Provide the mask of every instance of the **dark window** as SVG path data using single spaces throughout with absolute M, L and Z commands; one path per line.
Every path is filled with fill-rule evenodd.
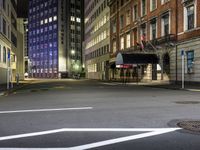
M 169 14 L 165 15 L 164 15 L 162 19 L 163 19 L 163 32 L 164 36 L 169 34 Z
M 188 73 L 192 73 L 193 72 L 194 58 L 194 51 L 192 50 L 190 51 L 188 51 L 187 54 L 187 69 Z
M 192 6 L 188 6 L 187 9 L 187 29 L 189 30 L 194 28 L 194 5 L 190 5 Z
M 3 34 L 7 35 L 6 34 L 6 22 L 3 18 Z
M 123 28 L 124 24 L 124 16 L 122 14 L 120 17 L 120 29 Z
M 3 47 L 3 62 L 6 63 L 6 49 L 7 48 Z
M 17 46 L 17 39 L 13 32 L 11 32 L 11 39 L 12 43 L 16 48 Z
M 142 16 L 146 15 L 146 0 L 142 0 L 142 9 L 141 7 L 142 11 Z

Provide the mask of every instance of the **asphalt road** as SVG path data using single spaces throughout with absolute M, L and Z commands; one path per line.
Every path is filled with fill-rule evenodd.
M 133 85 L 124 85 L 117 83 L 110 83 L 87 80 L 46 80 L 42 81 L 36 81 L 31 84 L 26 86 L 12 94 L 7 96 L 0 97 L 0 150 L 30 149 L 33 148 L 41 150 L 46 150 L 46 148 L 51 148 L 57 150 L 63 148 L 75 150 L 84 149 L 111 150 L 200 150 L 200 134 L 196 133 L 192 133 L 182 129 L 177 126 L 177 122 L 184 120 L 200 120 L 200 104 L 181 104 L 181 102 L 190 101 L 200 102 L 200 92 L 195 92 L 176 90 L 163 89 Z

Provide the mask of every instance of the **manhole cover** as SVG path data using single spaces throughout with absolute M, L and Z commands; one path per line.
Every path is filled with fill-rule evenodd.
M 196 132 L 200 133 L 200 121 L 184 121 L 180 122 L 177 124 L 179 127 L 184 129 L 187 130 L 194 132 Z
M 200 101 L 177 101 L 174 103 L 179 104 L 200 104 Z

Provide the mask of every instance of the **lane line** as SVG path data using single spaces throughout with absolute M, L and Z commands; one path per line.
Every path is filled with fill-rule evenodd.
M 75 108 L 62 108 L 48 109 L 38 109 L 26 110 L 22 110 L 8 111 L 0 111 L 0 114 L 7 114 L 16 113 L 20 113 L 35 112 L 43 112 L 58 111 L 62 111 L 77 110 L 89 110 L 94 108 L 92 107 L 79 107 Z
M 149 132 L 130 136 L 122 137 L 108 140 L 92 143 L 79 146 L 77 146 L 66 148 L 0 148 L 0 150 L 86 150 L 88 149 L 100 147 L 109 145 L 114 144 L 130 141 L 140 139 L 164 134 L 176 131 L 176 130 L 180 130 L 182 128 L 157 128 L 159 129 L 151 128 L 144 129 L 140 128 L 136 129 L 133 128 L 129 130 L 132 131 L 147 131 Z M 103 128 L 97 129 L 89 128 L 81 129 L 77 128 L 72 129 L 67 128 L 63 129 L 47 131 L 44 131 L 43 134 L 49 132 L 54 132 L 73 131 L 87 131 L 85 130 L 92 131 L 127 131 L 130 129 L 126 128 L 122 128 L 114 129 L 110 128 L 110 129 Z M 148 131 L 150 131 L 151 129 L 151 132 Z
M 29 133 L 15 135 L 0 137 L 0 141 L 2 141 L 16 139 L 30 137 L 38 136 L 42 135 L 46 135 L 51 134 L 63 132 L 152 132 L 152 131 L 156 132 L 169 131 L 173 131 L 181 129 L 179 128 L 61 128 L 63 129 L 58 129 L 45 131 Z

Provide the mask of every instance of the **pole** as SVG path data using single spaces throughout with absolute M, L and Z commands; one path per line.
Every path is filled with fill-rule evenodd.
M 185 87 L 185 75 L 184 77 L 185 73 L 185 69 L 184 56 L 184 50 L 181 51 L 182 57 L 182 89 L 186 88 Z
M 9 79 L 10 81 L 9 69 L 8 64 L 7 67 L 7 90 L 9 90 Z

